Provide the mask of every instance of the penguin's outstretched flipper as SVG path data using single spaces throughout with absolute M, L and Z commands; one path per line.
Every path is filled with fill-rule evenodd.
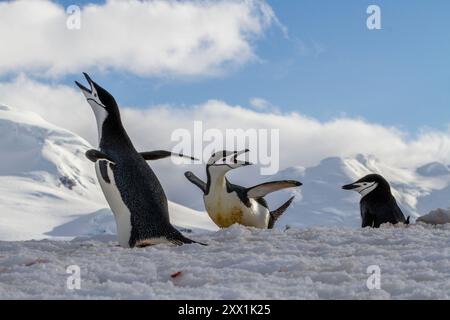
M 287 188 L 297 187 L 302 185 L 303 184 L 298 181 L 292 180 L 285 180 L 281 181 L 277 181 L 269 182 L 258 185 L 248 188 L 247 189 L 247 196 L 250 198 L 261 198 L 265 196 L 270 193 Z
M 268 225 L 268 229 L 273 229 L 275 223 L 282 215 L 290 205 L 295 197 L 293 195 L 292 197 L 276 210 L 270 212 L 270 216 Z
M 185 177 L 192 183 L 198 187 L 204 192 L 202 193 L 206 193 L 207 186 L 208 185 L 204 182 L 193 173 L 189 171 L 184 173 Z
M 109 156 L 102 152 L 98 150 L 93 149 L 89 149 L 91 150 L 86 151 L 85 156 L 91 161 L 95 163 L 96 162 L 99 160 L 106 160 L 114 164 L 116 163 L 109 157 Z
M 186 158 L 192 160 L 197 160 L 199 159 L 179 153 L 174 153 L 169 151 L 161 150 L 158 150 L 154 151 L 142 152 L 140 153 L 146 161 L 149 161 L 163 159 L 172 156 L 176 156 Z

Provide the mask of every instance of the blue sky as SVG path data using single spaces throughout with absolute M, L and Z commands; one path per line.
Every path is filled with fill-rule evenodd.
M 424 126 L 442 129 L 450 123 L 450 2 L 443 0 L 426 2 L 421 0 L 375 1 L 353 0 L 339 1 L 323 0 L 297 1 L 268 1 L 281 23 L 289 30 L 287 39 L 279 27 L 272 26 L 263 37 L 252 42 L 260 61 L 251 62 L 218 77 L 138 77 L 129 73 L 119 72 L 96 74 L 96 79 L 115 94 L 121 104 L 142 107 L 158 104 L 192 105 L 202 103 L 209 99 L 219 99 L 231 104 L 249 106 L 249 99 L 256 97 L 265 99 L 285 112 L 293 111 L 322 120 L 329 120 L 343 115 L 362 118 L 385 125 L 394 125 L 413 132 Z M 382 30 L 369 31 L 366 27 L 366 9 L 369 4 L 378 4 L 382 11 Z M 61 5 L 80 4 L 93 1 L 60 0 Z M 72 75 L 63 77 L 62 82 L 69 84 L 80 76 Z

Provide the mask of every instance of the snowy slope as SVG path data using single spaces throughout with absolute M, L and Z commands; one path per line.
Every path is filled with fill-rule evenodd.
M 0 240 L 15 240 L 38 239 L 53 237 L 69 237 L 102 233 L 115 233 L 115 227 L 112 214 L 107 210 L 98 211 L 107 206 L 96 179 L 93 165 L 84 156 L 85 151 L 91 147 L 85 140 L 66 130 L 53 126 L 35 114 L 6 107 L 0 106 L 0 179 Z M 180 227 L 214 229 L 213 225 L 205 215 L 182 206 L 170 203 L 171 220 Z
M 435 227 L 424 225 L 413 225 L 406 228 L 384 226 L 379 229 L 357 229 L 345 227 L 317 227 L 305 229 L 275 230 L 259 230 L 237 226 L 215 232 L 196 234 L 196 239 L 207 242 L 210 246 L 190 245 L 178 247 L 166 245 L 158 245 L 141 249 L 123 249 L 107 239 L 63 241 L 0 242 L 0 299 L 25 298 L 64 298 L 181 299 L 418 299 L 450 299 L 450 225 Z M 80 266 L 81 290 L 69 290 L 66 285 L 68 276 L 65 269 L 70 265 Z M 381 274 L 380 289 L 369 290 L 366 284 L 368 277 L 367 268 L 372 265 L 379 266 Z M 170 276 L 180 272 L 176 278 Z

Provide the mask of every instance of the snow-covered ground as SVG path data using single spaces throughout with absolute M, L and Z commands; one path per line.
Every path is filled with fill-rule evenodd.
M 450 299 L 450 225 L 435 227 L 427 225 L 414 225 L 409 227 L 384 227 L 378 230 L 335 227 L 319 227 L 303 229 L 277 230 L 258 230 L 235 226 L 216 232 L 193 233 L 191 237 L 206 242 L 210 246 L 188 245 L 180 247 L 161 245 L 139 249 L 124 249 L 117 246 L 115 239 L 104 238 L 67 241 L 48 241 L 0 242 L 0 298 L 91 298 L 156 299 Z M 80 266 L 81 290 L 68 290 L 66 268 L 70 265 Z M 372 265 L 379 266 L 381 273 L 380 289 L 369 290 L 366 284 L 368 277 L 367 268 Z

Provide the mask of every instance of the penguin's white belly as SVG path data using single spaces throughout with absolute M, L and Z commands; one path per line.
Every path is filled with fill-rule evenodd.
M 114 214 L 115 220 L 116 222 L 119 245 L 123 247 L 129 247 L 129 240 L 131 236 L 131 214 L 128 208 L 123 201 L 120 193 L 116 185 L 113 172 L 108 161 L 107 166 L 107 174 L 110 181 L 109 183 L 103 179 L 100 169 L 100 161 L 97 161 L 95 164 L 96 173 L 101 187 L 105 197 L 110 207 Z
M 268 225 L 270 216 L 269 210 L 253 199 L 250 199 L 251 207 L 247 207 L 239 198 L 236 192 L 229 193 L 225 190 L 219 193 L 215 192 L 211 192 L 206 196 L 204 196 L 205 207 L 209 215 L 216 225 L 222 228 L 225 228 L 237 223 L 246 226 L 265 229 Z

